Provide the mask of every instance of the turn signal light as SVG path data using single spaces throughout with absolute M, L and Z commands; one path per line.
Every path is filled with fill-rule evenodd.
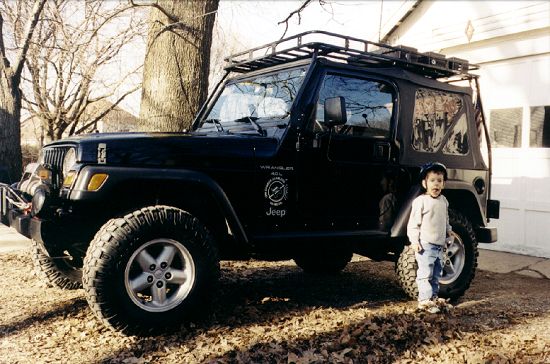
M 39 168 L 37 172 L 38 175 L 41 180 L 51 180 L 51 171 L 48 170 L 44 168 Z
M 77 174 L 76 171 L 69 171 L 64 179 L 62 187 L 67 188 L 71 187 Z
M 94 174 L 91 178 L 88 184 L 87 189 L 89 191 L 96 191 L 100 189 L 106 180 L 107 180 L 108 176 L 109 175 L 101 173 L 99 174 Z

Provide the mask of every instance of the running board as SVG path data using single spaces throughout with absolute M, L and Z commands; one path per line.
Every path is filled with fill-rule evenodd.
M 264 241 L 283 240 L 287 241 L 292 240 L 303 240 L 307 239 L 322 240 L 332 240 L 336 239 L 351 240 L 370 240 L 387 239 L 390 237 L 389 232 L 385 232 L 376 230 L 358 230 L 338 231 L 330 230 L 328 231 L 293 232 L 279 232 L 268 235 L 253 235 L 252 237 L 253 241 Z

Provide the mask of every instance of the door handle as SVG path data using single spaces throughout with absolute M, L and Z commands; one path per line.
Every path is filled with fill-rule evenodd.
M 373 156 L 377 159 L 389 160 L 390 154 L 390 147 L 389 143 L 385 142 L 383 143 L 375 143 L 374 146 Z

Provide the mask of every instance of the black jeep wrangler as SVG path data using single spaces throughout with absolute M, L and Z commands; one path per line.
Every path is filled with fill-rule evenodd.
M 441 296 L 458 299 L 470 285 L 477 265 L 477 244 L 496 242 L 496 230 L 487 226 L 488 218 L 498 218 L 499 202 L 490 199 L 490 147 L 480 101 L 477 77 L 468 71 L 478 68 L 467 61 L 405 47 L 396 47 L 314 30 L 226 58 L 228 71 L 197 116 L 191 131 L 164 133 L 93 134 L 56 141 L 44 147 L 38 163 L 30 165 L 18 185 L 1 185 L 0 218 L 33 240 L 34 264 L 44 280 L 65 289 L 84 288 L 90 307 L 107 326 L 128 333 L 150 333 L 190 320 L 207 307 L 219 275 L 220 259 L 293 259 L 305 272 L 330 273 L 342 271 L 355 253 L 377 260 L 393 260 L 403 289 L 412 297 L 416 296 L 416 263 L 405 234 L 412 200 L 422 192 L 418 178 L 420 166 L 434 160 L 446 164 L 449 178 L 444 194 L 450 203 L 450 222 L 457 238 L 446 250 Z

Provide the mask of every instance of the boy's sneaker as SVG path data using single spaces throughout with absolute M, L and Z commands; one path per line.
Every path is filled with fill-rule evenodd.
M 426 312 L 434 314 L 436 313 L 440 313 L 441 311 L 434 301 L 430 300 L 423 300 L 418 303 L 418 309 Z
M 448 311 L 452 309 L 453 307 L 449 302 L 451 301 L 448 299 L 441 298 L 437 297 L 433 297 L 432 300 L 436 306 L 440 308 L 441 310 Z

